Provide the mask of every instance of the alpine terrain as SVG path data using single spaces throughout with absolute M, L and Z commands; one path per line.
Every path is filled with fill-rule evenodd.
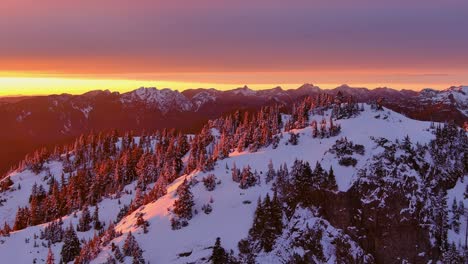
M 467 120 L 468 87 L 455 87 L 442 91 L 424 90 L 420 92 L 398 91 L 385 88 L 373 90 L 339 87 L 333 90 L 322 90 L 311 85 L 305 85 L 297 90 L 252 91 L 246 87 L 226 92 L 209 89 L 191 90 L 180 93 L 169 90 L 141 89 L 125 94 L 97 91 L 80 96 L 62 95 L 30 98 L 0 104 L 1 113 L 11 113 L 12 122 L 28 126 L 46 115 L 58 122 L 50 124 L 60 133 L 78 136 L 74 142 L 32 152 L 0 181 L 0 254 L 2 263 L 375 263 L 467 263 L 468 207 L 468 135 L 462 124 Z M 199 128 L 188 131 L 177 125 L 154 132 L 144 125 L 162 116 L 177 122 L 199 123 Z M 109 109 L 118 113 L 137 113 L 138 119 L 131 119 L 129 115 L 109 115 Z M 126 121 L 120 132 L 110 129 L 114 122 Z M 76 122 L 93 129 L 74 131 Z M 452 119 L 441 116 L 451 112 Z

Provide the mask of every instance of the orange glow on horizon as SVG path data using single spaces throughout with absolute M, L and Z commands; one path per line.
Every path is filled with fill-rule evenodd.
M 356 72 L 264 72 L 241 72 L 173 73 L 152 74 L 148 73 L 136 74 L 112 74 L 100 76 L 77 74 L 78 75 L 22 72 L 0 72 L 0 96 L 37 95 L 60 94 L 64 93 L 75 94 L 81 94 L 93 90 L 107 90 L 125 92 L 141 87 L 147 87 L 168 88 L 181 91 L 194 88 L 215 88 L 221 90 L 229 90 L 246 85 L 250 88 L 256 90 L 267 89 L 280 86 L 284 89 L 295 89 L 306 83 L 311 83 L 324 89 L 331 89 L 346 83 L 352 87 L 365 87 L 371 89 L 378 87 L 389 87 L 395 89 L 401 89 L 420 90 L 424 88 L 444 89 L 454 85 L 459 85 L 463 83 L 439 81 L 437 75 L 428 75 L 425 79 L 434 79 L 434 82 L 418 82 L 418 78 L 412 78 L 413 75 L 396 75 L 380 73 Z M 455 75 L 454 80 L 460 80 L 459 76 Z M 448 79 L 443 74 L 440 79 Z

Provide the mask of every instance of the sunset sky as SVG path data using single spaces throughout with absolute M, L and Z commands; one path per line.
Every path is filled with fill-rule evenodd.
M 442 89 L 452 85 L 468 84 L 468 1 L 464 0 L 400 0 L 386 1 L 364 0 L 343 1 L 335 0 L 291 0 L 246 0 L 228 1 L 200 0 L 196 1 L 120 0 L 90 0 L 70 1 L 48 0 L 1 0 L 0 8 L 0 96 L 25 94 L 80 93 L 94 89 L 128 90 L 143 86 L 168 87 L 181 90 L 189 88 L 210 87 L 229 89 L 246 84 L 255 89 L 271 88 L 278 85 L 288 88 L 295 88 L 303 83 L 312 83 L 328 89 L 346 83 L 355 86 L 419 89 L 427 87 Z

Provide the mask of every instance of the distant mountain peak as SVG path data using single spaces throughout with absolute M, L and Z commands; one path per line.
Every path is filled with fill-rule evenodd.
M 172 90 L 168 88 L 158 89 L 155 87 L 142 87 L 130 92 L 122 94 L 121 102 L 125 103 L 140 102 L 145 103 L 149 107 L 154 107 L 158 108 L 161 112 L 166 113 L 172 108 L 177 108 L 184 111 L 189 111 L 192 106 L 189 100 L 183 95 L 176 90 Z
M 256 93 L 257 92 L 251 89 L 246 85 L 243 86 L 243 87 L 232 90 L 233 93 L 238 95 L 251 96 L 255 95 Z

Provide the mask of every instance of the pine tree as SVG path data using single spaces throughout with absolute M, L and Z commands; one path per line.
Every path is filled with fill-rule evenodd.
M 64 243 L 62 247 L 61 254 L 62 262 L 67 263 L 74 260 L 76 256 L 80 255 L 81 246 L 80 248 L 80 243 L 72 225 L 71 226 L 71 222 L 70 225 L 65 232 L 64 237 Z
M 304 202 L 308 201 L 309 193 L 311 189 L 314 184 L 314 180 L 312 176 L 312 172 L 309 163 L 298 160 L 295 161 L 291 169 L 291 175 L 293 182 L 293 196 L 296 202 Z
M 0 235 L 3 235 L 8 237 L 9 236 L 11 231 L 12 231 L 11 228 L 5 220 L 4 224 L 3 229 L 0 230 Z
M 115 259 L 121 263 L 123 263 L 125 257 L 124 256 L 121 251 L 119 246 L 116 246 L 114 252 Z
M 95 210 L 93 214 L 92 220 L 93 222 L 93 226 L 95 230 L 100 230 L 102 228 L 102 224 L 100 220 L 99 219 L 99 209 L 98 205 L 96 205 Z
M 276 176 L 276 171 L 274 169 L 273 163 L 271 159 L 269 160 L 268 169 L 266 175 L 266 183 L 268 183 L 272 181 Z
M 190 186 L 186 179 L 184 179 L 184 182 L 177 188 L 178 199 L 174 201 L 174 203 L 173 207 L 174 207 L 173 211 L 179 218 L 188 220 L 192 218 L 192 207 L 194 206 L 193 195 L 190 190 Z
M 202 179 L 204 185 L 207 191 L 213 191 L 215 189 L 216 185 L 216 176 L 214 174 L 210 174 L 208 175 Z
M 446 198 L 442 190 L 438 194 L 435 198 L 434 203 L 435 201 L 434 208 L 434 234 L 436 242 L 436 246 L 438 246 L 441 251 L 445 251 L 448 247 L 448 243 L 447 232 L 449 228 L 448 217 L 447 207 L 447 203 Z
M 92 220 L 88 206 L 85 206 L 82 212 L 82 214 L 79 220 L 78 226 L 77 227 L 77 231 L 81 232 L 85 232 L 90 230 L 91 228 L 91 224 Z
M 130 230 L 123 245 L 122 250 L 124 256 L 132 256 L 132 254 L 134 250 L 137 245 L 137 242 L 131 231 Z
M 333 169 L 330 165 L 330 169 L 328 173 L 328 184 L 327 184 L 329 189 L 335 191 L 338 189 L 337 183 L 336 180 Z
M 232 180 L 235 182 L 240 182 L 241 178 L 240 171 L 237 167 L 235 162 L 234 161 L 232 168 Z
M 242 189 L 246 189 L 253 186 L 257 183 L 257 175 L 251 172 L 251 170 L 250 166 L 245 166 L 247 167 L 244 167 L 240 176 L 241 178 L 239 185 L 240 188 Z
M 48 253 L 46 261 L 46 264 L 55 264 L 55 258 L 53 253 L 50 247 L 49 246 Z
M 132 263 L 137 264 L 144 264 L 145 262 L 142 255 L 143 252 L 138 244 L 138 243 L 135 238 L 130 231 L 128 234 L 126 239 L 122 248 L 123 254 L 125 256 L 129 256 L 133 257 L 133 259 Z
M 137 215 L 137 219 L 136 224 L 138 227 L 142 227 L 145 234 L 146 233 L 148 232 L 148 227 L 149 225 L 148 221 L 146 221 L 143 217 L 143 213 L 138 213 Z
M 212 251 L 211 262 L 211 263 L 216 264 L 224 264 L 228 262 L 228 256 L 225 250 L 221 245 L 221 241 L 219 237 L 217 237 L 216 240 L 215 244 Z

